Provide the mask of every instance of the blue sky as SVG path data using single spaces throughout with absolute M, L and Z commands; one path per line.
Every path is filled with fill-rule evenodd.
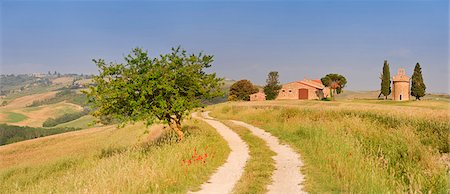
M 410 76 L 417 61 L 421 64 L 426 84 L 429 92 L 448 92 L 449 72 L 449 4 L 448 0 L 414 1 L 364 1 L 167 1 L 1 1 L 1 73 L 22 73 L 56 71 L 67 73 L 96 73 L 97 69 L 91 60 L 95 58 L 102 58 L 108 61 L 122 62 L 124 56 L 134 47 L 143 47 L 153 56 L 169 52 L 171 47 L 181 46 L 190 52 L 203 52 L 215 55 L 215 61 L 211 70 L 217 72 L 220 76 L 235 79 L 248 79 L 257 84 L 264 84 L 268 71 L 279 71 L 281 83 L 308 78 L 319 78 L 328 73 L 338 73 L 347 77 L 349 90 L 377 90 L 380 84 L 379 76 L 385 58 L 391 65 L 391 74 L 397 73 L 397 68 L 403 67 Z

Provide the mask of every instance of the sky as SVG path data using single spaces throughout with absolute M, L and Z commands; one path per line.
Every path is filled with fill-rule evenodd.
M 202 52 L 213 55 L 215 60 L 209 72 L 216 72 L 219 76 L 234 80 L 249 79 L 255 84 L 264 85 L 267 74 L 271 71 L 278 71 L 282 83 L 306 79 L 319 79 L 330 72 L 344 75 L 348 81 L 346 89 L 366 91 L 380 89 L 380 75 L 384 60 L 389 60 L 391 75 L 397 74 L 397 68 L 405 68 L 407 75 L 411 76 L 416 62 L 420 63 L 428 92 L 449 93 L 449 0 L 421 0 L 373 1 L 369 0 L 319 1 L 306 0 L 300 1 L 124 1 L 113 1 L 24 1 L 0 0 L 1 66 L 0 70 L 1 74 L 57 71 L 63 73 L 98 73 L 97 68 L 91 59 L 100 59 L 119 63 L 123 62 L 123 57 L 136 47 L 146 49 L 153 58 L 170 51 L 171 47 L 181 46 L 190 53 Z

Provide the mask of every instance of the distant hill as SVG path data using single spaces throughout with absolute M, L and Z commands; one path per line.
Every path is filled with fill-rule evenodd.
M 20 74 L 16 75 L 12 74 L 6 75 L 4 74 L 0 75 L 0 99 L 8 101 L 19 97 L 41 93 L 58 90 L 63 88 L 76 89 L 82 88 L 91 83 L 92 75 L 66 74 L 53 73 L 45 74 L 36 74 Z

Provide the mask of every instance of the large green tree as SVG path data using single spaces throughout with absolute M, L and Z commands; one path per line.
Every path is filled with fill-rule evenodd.
M 334 95 L 332 94 L 339 94 L 343 92 L 343 89 L 347 83 L 347 81 L 345 77 L 339 74 L 327 74 L 325 77 L 321 78 L 323 85 L 330 88 L 330 94 L 333 100 L 334 100 Z
M 231 101 L 240 100 L 249 101 L 250 99 L 250 94 L 252 94 L 258 92 L 258 88 L 252 84 L 249 80 L 240 80 L 231 85 L 230 89 L 229 96 L 228 100 Z
M 382 73 L 380 77 L 381 81 L 381 88 L 379 98 L 381 95 L 381 94 L 385 96 L 385 98 L 386 100 L 389 94 L 390 96 L 391 92 L 391 88 L 390 73 L 390 69 L 389 64 L 386 59 L 384 62 L 383 69 Z
M 421 97 L 425 96 L 426 87 L 424 83 L 422 73 L 421 68 L 419 63 L 416 63 L 414 70 L 414 72 L 411 79 L 412 80 L 411 87 L 411 95 L 417 98 L 416 99 L 416 100 L 420 100 Z
M 188 55 L 184 49 L 177 48 L 173 48 L 171 53 L 161 55 L 155 58 L 150 58 L 147 52 L 139 48 L 132 49 L 132 53 L 125 57 L 125 63 L 106 63 L 103 59 L 93 60 L 99 68 L 99 75 L 94 77 L 93 79 L 96 86 L 92 86 L 87 93 L 89 101 L 93 104 L 93 115 L 99 118 L 105 116 L 110 117 L 120 122 L 121 126 L 131 122 L 142 121 L 149 125 L 155 122 L 161 122 L 169 125 L 177 134 L 179 140 L 183 140 L 184 136 L 181 125 L 182 121 L 189 113 L 193 109 L 200 106 L 202 100 L 212 98 L 221 95 L 220 84 L 221 79 L 216 77 L 215 73 L 209 74 L 203 70 L 210 67 L 213 60 L 213 55 L 193 54 Z
M 269 71 L 268 77 L 266 80 L 266 84 L 264 87 L 264 91 L 267 100 L 274 100 L 278 95 L 279 91 L 282 87 L 279 82 L 279 77 L 278 72 L 274 71 L 270 72 Z

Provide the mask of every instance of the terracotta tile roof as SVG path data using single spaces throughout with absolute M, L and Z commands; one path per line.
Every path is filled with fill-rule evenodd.
M 319 81 L 321 82 L 317 82 L 317 81 L 317 80 L 303 80 L 298 82 L 301 83 L 305 85 L 306 85 L 320 89 L 323 89 L 325 87 L 322 83 L 320 80 L 318 80 Z
M 312 87 L 320 89 L 324 89 L 326 87 L 322 84 L 321 80 L 315 79 L 317 80 L 300 80 L 287 83 L 283 84 L 284 85 L 292 83 L 298 83 L 306 85 Z
M 315 79 L 317 80 L 311 80 L 314 82 L 321 84 L 323 84 L 321 80 L 319 79 Z

